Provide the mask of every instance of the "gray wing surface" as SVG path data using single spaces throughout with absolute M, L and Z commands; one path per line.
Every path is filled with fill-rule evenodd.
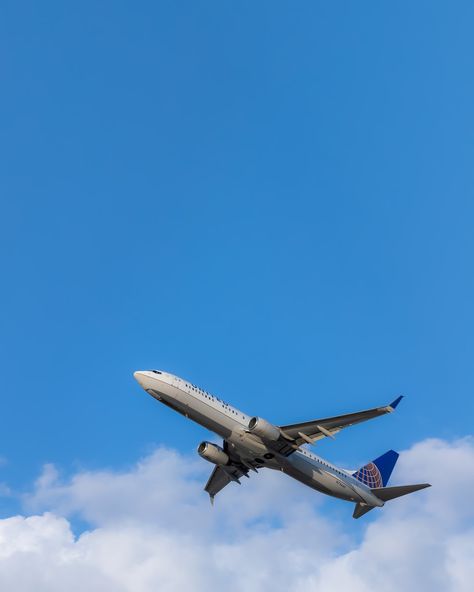
M 240 484 L 240 478 L 244 476 L 248 477 L 248 469 L 232 465 L 227 466 L 216 466 L 213 471 L 204 489 L 209 495 L 212 502 L 216 494 L 233 481 Z
M 217 493 L 221 491 L 225 486 L 229 484 L 232 480 L 224 469 L 216 465 L 205 487 L 205 491 L 209 494 L 212 500 Z
M 283 434 L 287 439 L 292 441 L 293 446 L 287 446 L 287 455 L 294 451 L 296 447 L 308 442 L 315 442 L 327 436 L 331 437 L 345 428 L 389 413 L 392 413 L 403 397 L 401 396 L 394 400 L 390 405 L 332 417 L 318 419 L 311 421 L 301 423 L 279 426 Z

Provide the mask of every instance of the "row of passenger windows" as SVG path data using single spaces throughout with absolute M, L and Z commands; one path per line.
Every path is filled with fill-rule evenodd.
M 346 473 L 338 469 L 333 467 L 322 460 L 321 459 L 317 459 L 320 463 L 336 472 L 341 475 L 344 476 L 350 476 Z M 304 455 L 314 460 L 316 460 L 316 458 L 306 450 L 305 449 L 301 449 Z
M 198 387 L 194 386 L 195 385 L 185 383 L 187 388 L 191 390 L 200 394 L 206 398 L 210 400 L 219 402 L 225 409 L 235 415 L 238 415 L 238 412 L 232 408 L 226 403 L 217 397 L 211 395 L 205 391 L 204 391 Z M 242 415 L 242 418 L 245 419 L 244 415 Z

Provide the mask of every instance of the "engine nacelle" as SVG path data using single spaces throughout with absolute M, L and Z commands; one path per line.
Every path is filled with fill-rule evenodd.
M 281 434 L 279 428 L 278 428 L 267 421 L 261 418 L 257 417 L 253 417 L 249 422 L 248 428 L 250 432 L 262 438 L 270 441 L 274 441 L 278 440 Z
M 210 462 L 217 465 L 227 465 L 229 462 L 229 456 L 225 453 L 223 449 L 215 444 L 209 442 L 203 441 L 199 446 L 197 451 L 201 457 Z

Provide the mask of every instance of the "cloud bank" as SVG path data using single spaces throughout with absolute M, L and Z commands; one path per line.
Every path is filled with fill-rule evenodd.
M 471 592 L 474 580 L 474 509 L 471 500 L 474 483 L 474 439 L 468 438 L 453 442 L 426 440 L 402 454 L 393 482 L 408 483 L 431 480 L 433 488 L 395 501 L 354 523 L 351 519 L 352 505 L 341 503 L 330 513 L 324 497 L 280 474 L 263 471 L 239 486 L 231 484 L 211 508 L 201 488 L 211 467 L 200 460 L 161 448 L 126 471 L 81 472 L 64 481 L 52 465 L 45 466 L 31 493 L 24 497 L 25 515 L 0 519 L 0 589 L 21 592 L 159 592 L 224 590 L 253 592 L 265 588 L 288 591 L 338 591 L 347 586 L 354 592 L 391 591 Z M 71 525 L 74 520 L 84 521 L 90 527 L 76 538 Z

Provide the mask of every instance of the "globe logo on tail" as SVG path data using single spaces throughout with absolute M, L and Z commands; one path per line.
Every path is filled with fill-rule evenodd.
M 379 488 L 383 487 L 383 482 L 381 473 L 377 466 L 372 462 L 370 462 L 365 466 L 360 469 L 353 475 L 356 479 L 360 481 L 366 485 L 370 488 Z

